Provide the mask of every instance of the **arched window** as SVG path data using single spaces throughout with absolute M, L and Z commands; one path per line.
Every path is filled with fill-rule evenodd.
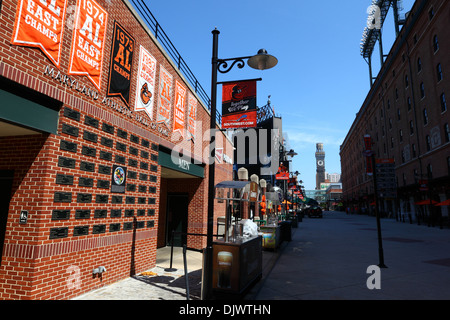
M 435 54 L 439 49 L 439 43 L 437 35 L 436 34 L 433 38 L 433 47 Z

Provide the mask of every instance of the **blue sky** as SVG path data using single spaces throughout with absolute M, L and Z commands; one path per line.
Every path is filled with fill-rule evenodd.
M 290 145 L 298 154 L 293 160 L 293 170 L 301 173 L 300 178 L 307 190 L 315 189 L 315 158 L 316 142 L 324 143 L 326 171 L 330 173 L 341 173 L 339 148 L 352 124 L 370 88 L 368 65 L 360 54 L 360 41 L 367 22 L 367 10 L 372 0 L 319 1 L 293 0 L 270 1 L 266 0 L 198 0 L 186 1 L 176 0 L 162 1 L 144 0 L 151 11 L 208 94 L 210 95 L 212 39 L 211 31 L 216 27 L 219 31 L 219 59 L 255 55 L 259 49 L 264 48 L 278 59 L 278 65 L 271 70 L 257 71 L 247 66 L 242 69 L 235 68 L 227 74 L 219 74 L 218 81 L 263 78 L 258 84 L 257 101 L 258 106 L 266 105 L 268 95 L 277 115 L 283 117 L 283 131 L 287 133 Z M 388 53 L 395 38 L 392 8 L 382 29 L 384 53 Z M 379 53 L 377 44 L 373 56 L 374 77 L 379 71 Z M 410 10 L 414 0 L 403 0 L 403 15 Z M 219 94 L 217 105 L 220 111 L 221 103 Z

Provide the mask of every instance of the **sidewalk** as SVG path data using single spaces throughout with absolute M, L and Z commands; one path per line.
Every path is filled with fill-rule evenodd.
M 350 215 L 340 212 L 325 212 L 323 218 L 304 218 L 292 232 L 292 241 L 282 243 L 277 251 L 263 251 L 262 279 L 254 285 L 242 300 L 450 300 L 450 229 L 398 222 L 392 219 L 381 219 L 382 239 L 385 268 L 379 269 L 381 289 L 370 290 L 367 286 L 368 278 L 373 274 L 367 272 L 368 267 L 379 263 L 379 258 L 377 230 L 375 217 L 359 215 Z M 159 249 L 157 256 L 157 267 L 142 274 L 90 292 L 76 298 L 73 300 L 186 300 L 186 283 L 181 248 L 175 248 L 173 267 L 178 270 L 168 273 L 170 248 Z M 198 252 L 188 251 L 187 263 L 189 274 L 189 295 L 191 300 L 199 300 L 201 293 L 202 254 Z
M 171 247 L 167 247 L 158 249 L 157 254 L 156 267 L 137 275 L 89 292 L 72 299 L 73 300 L 186 300 L 186 279 L 184 275 L 184 263 L 183 259 L 182 248 L 174 247 L 172 266 L 174 270 L 170 270 L 170 261 Z M 190 300 L 201 300 L 201 286 L 203 255 L 199 252 L 187 250 L 187 264 L 189 287 L 189 296 Z M 277 251 L 263 251 L 262 268 L 262 279 L 251 288 L 244 299 L 253 299 L 265 279 L 272 269 L 287 242 L 283 242 Z

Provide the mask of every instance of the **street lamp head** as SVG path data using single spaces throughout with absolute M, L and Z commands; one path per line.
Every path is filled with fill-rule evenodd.
M 288 156 L 292 157 L 298 155 L 298 153 L 296 153 L 292 148 L 290 151 L 286 153 Z
M 268 54 L 266 50 L 261 48 L 258 52 L 258 54 L 248 59 L 248 65 L 252 68 L 259 70 L 266 70 L 272 68 L 277 65 L 278 61 L 274 56 Z

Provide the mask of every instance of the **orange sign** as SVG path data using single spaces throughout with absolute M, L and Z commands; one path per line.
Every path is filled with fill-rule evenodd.
M 62 43 L 64 24 L 67 0 L 19 0 L 17 8 L 15 23 L 11 43 L 16 45 L 20 45 L 40 48 L 45 55 L 59 68 L 60 64 L 61 47 Z
M 86 75 L 93 84 L 100 90 L 102 69 L 104 42 L 106 34 L 106 30 L 108 14 L 98 3 L 93 0 L 77 0 L 77 8 L 75 20 L 75 28 L 73 32 L 72 47 L 68 73 L 78 75 Z
M 174 132 L 178 131 L 184 138 L 185 120 L 185 108 L 186 92 L 186 88 L 185 88 L 177 81 L 176 80 L 175 95 L 174 120 L 173 123 L 173 132 Z
M 195 140 L 195 123 L 197 110 L 197 106 L 198 102 L 194 95 L 190 92 L 188 94 L 188 123 L 187 121 L 189 139 Z
M 172 94 L 172 82 L 173 78 L 171 74 L 164 69 L 161 64 L 160 68 L 159 81 L 159 89 L 157 109 L 157 123 L 165 123 L 168 129 L 169 128 L 169 124 L 171 117 L 171 112 L 172 102 L 171 98 Z

